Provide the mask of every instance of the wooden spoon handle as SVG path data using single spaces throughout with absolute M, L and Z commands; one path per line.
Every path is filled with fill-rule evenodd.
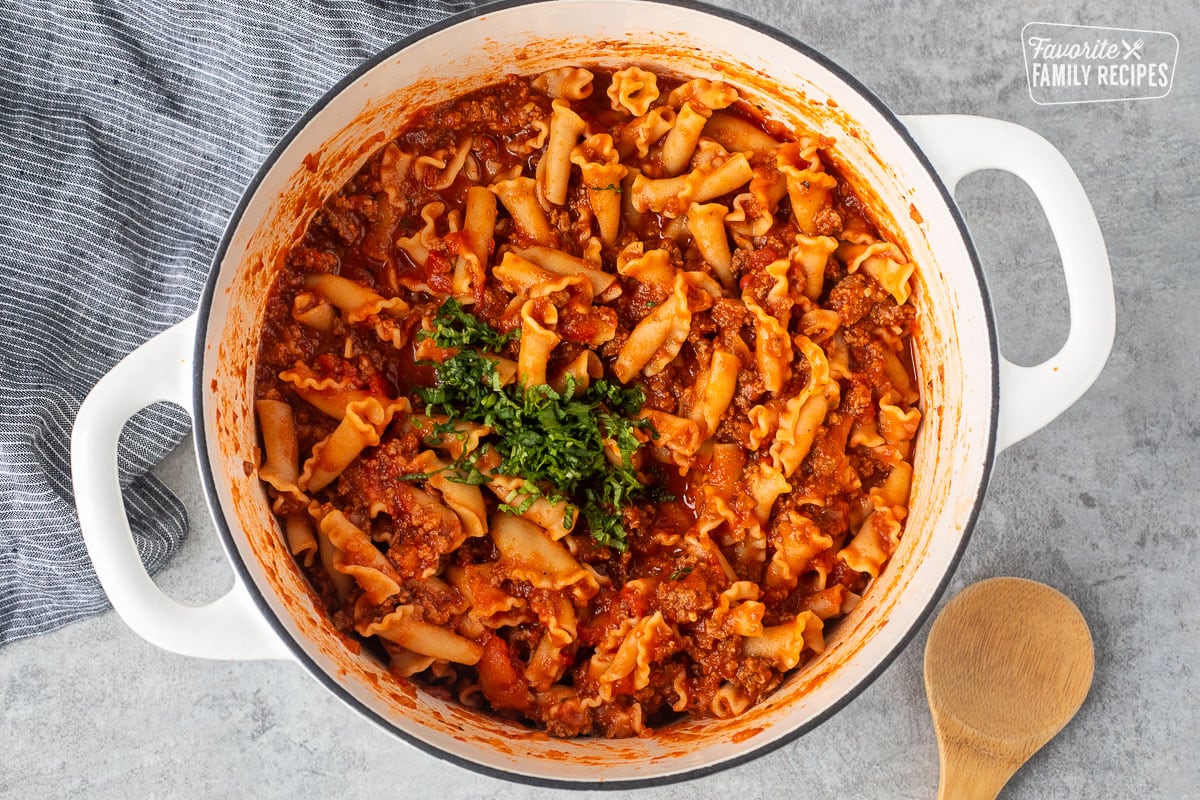
M 1009 753 L 981 753 L 969 743 L 956 743 L 939 741 L 940 770 L 941 774 L 937 800 L 994 800 L 1023 761 Z

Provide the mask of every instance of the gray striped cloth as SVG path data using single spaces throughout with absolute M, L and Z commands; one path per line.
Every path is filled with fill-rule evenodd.
M 100 377 L 133 348 L 193 311 L 219 237 L 245 185 L 284 132 L 324 91 L 364 59 L 426 24 L 473 5 L 469 2 L 358 0 L 279 2 L 273 0 L 91 0 L 0 2 L 0 643 L 46 631 L 108 607 L 82 542 L 74 510 L 68 456 L 69 432 L 80 402 Z M 183 507 L 148 471 L 183 438 L 190 422 L 180 410 L 159 405 L 133 419 L 121 439 L 120 473 L 138 549 L 151 572 L 159 568 L 178 546 L 188 527 Z

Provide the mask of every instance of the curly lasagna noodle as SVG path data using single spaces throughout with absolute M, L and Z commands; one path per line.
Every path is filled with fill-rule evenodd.
M 384 659 L 398 679 L 414 679 L 435 694 L 563 736 L 632 736 L 680 718 L 737 716 L 772 692 L 791 670 L 823 650 L 828 626 L 851 610 L 897 548 L 907 510 L 913 441 L 921 417 L 909 349 L 916 318 L 909 297 L 913 266 L 898 245 L 886 240 L 828 157 L 834 142 L 763 119 L 731 84 L 679 79 L 631 66 L 615 72 L 570 68 L 505 81 L 421 112 L 326 203 L 294 247 L 268 299 L 255 387 L 264 458 L 259 471 L 288 544 L 350 645 Z

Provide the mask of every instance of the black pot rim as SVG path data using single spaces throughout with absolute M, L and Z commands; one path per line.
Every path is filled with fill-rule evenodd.
M 937 189 L 956 224 L 975 273 L 985 317 L 992 368 L 992 404 L 986 452 L 974 506 L 963 529 L 958 547 L 930 600 L 909 629 L 877 665 L 826 710 L 774 740 L 712 764 L 655 777 L 605 781 L 581 781 L 549 779 L 487 766 L 448 752 L 398 728 L 363 703 L 315 663 L 285 627 L 250 574 L 238 550 L 221 508 L 214 475 L 207 457 L 207 433 L 202 419 L 204 406 L 203 375 L 206 352 L 206 332 L 220 268 L 249 203 L 272 166 L 297 135 L 336 96 L 376 66 L 424 38 L 465 21 L 498 11 L 547 3 L 556 0 L 498 0 L 459 13 L 411 34 L 362 63 L 315 102 L 281 139 L 247 187 L 233 213 L 215 254 L 199 304 L 193 360 L 193 435 L 198 465 L 209 511 L 226 555 L 261 614 L 312 676 L 353 709 L 397 737 L 424 752 L 463 768 L 498 779 L 547 788 L 579 790 L 621 790 L 662 786 L 700 778 L 749 762 L 795 741 L 841 710 L 878 678 L 909 645 L 937 605 L 956 570 L 977 521 L 994 462 L 999 408 L 999 355 L 996 327 L 986 281 L 974 244 L 956 202 L 920 147 L 888 106 L 855 77 L 819 51 L 785 33 L 745 15 L 695 0 L 644 0 L 649 4 L 682 7 L 731 21 L 783 43 L 823 66 L 869 102 L 884 118 L 914 154 Z

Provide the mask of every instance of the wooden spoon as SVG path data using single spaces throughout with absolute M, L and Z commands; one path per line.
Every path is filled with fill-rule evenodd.
M 993 800 L 1018 768 L 1070 721 L 1082 705 L 1093 679 L 1094 657 L 1089 627 L 1077 607 L 1060 592 L 1037 582 L 1007 577 L 985 580 L 966 588 L 945 606 L 930 631 L 925 652 L 925 682 L 938 742 L 941 774 L 938 800 Z

